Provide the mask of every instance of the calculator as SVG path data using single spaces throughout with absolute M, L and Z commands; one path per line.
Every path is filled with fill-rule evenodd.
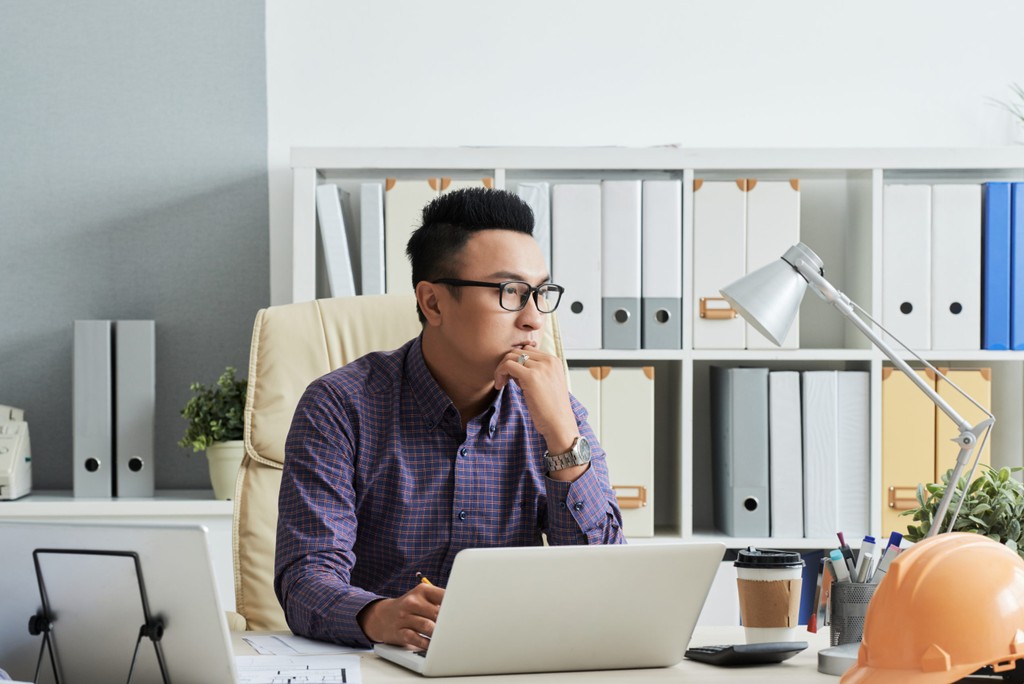
M 787 660 L 808 647 L 808 643 L 804 641 L 793 642 L 769 642 L 745 644 L 690 647 L 685 653 L 685 657 L 694 660 L 720 666 L 730 666 L 753 665 L 777 663 Z

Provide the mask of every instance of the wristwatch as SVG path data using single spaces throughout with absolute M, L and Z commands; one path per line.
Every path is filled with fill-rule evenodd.
M 588 440 L 582 436 L 578 436 L 574 441 L 570 450 L 565 453 L 553 455 L 545 451 L 544 458 L 549 472 L 562 470 L 574 466 L 582 465 L 590 462 L 591 458 L 591 450 Z

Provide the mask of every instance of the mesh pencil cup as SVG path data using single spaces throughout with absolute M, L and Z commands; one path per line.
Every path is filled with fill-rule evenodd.
M 833 582 L 830 595 L 830 646 L 854 643 L 859 643 L 862 639 L 865 618 L 868 606 L 878 585 L 866 583 Z

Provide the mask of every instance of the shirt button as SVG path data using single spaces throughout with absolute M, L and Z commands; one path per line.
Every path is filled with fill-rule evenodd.
M 564 501 L 560 501 L 562 502 L 559 502 L 559 508 L 562 509 L 566 509 L 566 504 Z
M 468 456 L 468 449 L 464 447 L 462 448 L 461 448 L 459 452 L 460 456 L 464 457 Z
M 488 429 L 490 435 L 493 436 L 496 430 L 496 428 L 494 425 L 490 425 Z
M 458 513 L 458 518 L 461 520 L 465 520 L 467 517 L 467 513 L 464 509 Z
M 580 512 L 583 508 L 583 503 L 581 502 L 576 502 L 573 506 L 574 511 Z

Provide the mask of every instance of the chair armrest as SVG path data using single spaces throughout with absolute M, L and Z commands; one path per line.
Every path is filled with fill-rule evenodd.
M 246 619 L 239 613 L 232 611 L 225 611 L 225 613 L 229 630 L 233 632 L 247 631 L 248 628 Z

